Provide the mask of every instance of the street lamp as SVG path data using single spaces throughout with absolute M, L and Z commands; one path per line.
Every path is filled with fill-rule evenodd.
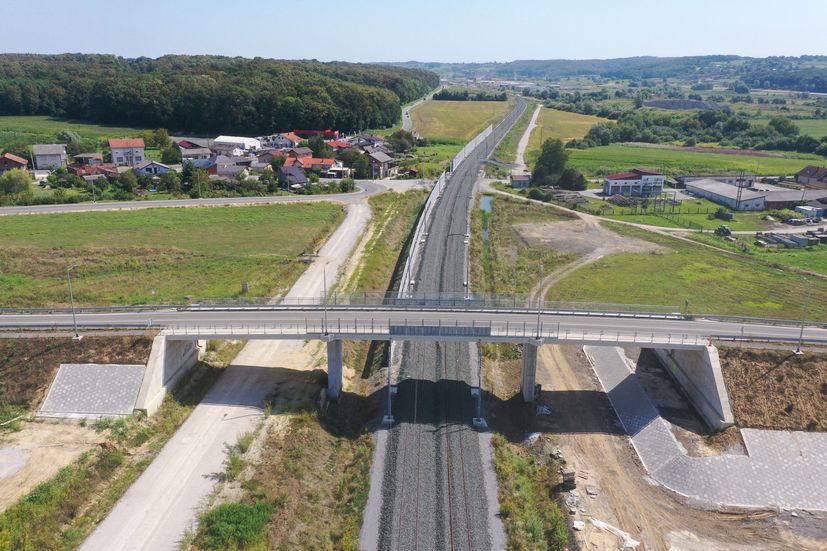
M 803 304 L 800 331 L 797 347 L 794 352 L 797 356 L 803 354 L 801 348 L 803 340 L 803 335 L 807 314 L 807 312 L 810 300 L 812 288 L 812 283 L 808 278 L 804 277 L 804 281 L 807 282 L 807 293 L 804 305 Z
M 72 315 L 74 329 L 74 333 L 73 340 L 79 341 L 83 337 L 79 335 L 77 322 L 76 315 L 76 311 L 73 293 L 71 273 L 77 266 L 73 265 L 67 269 L 67 278 L 70 297 L 70 300 Z
M 328 263 L 325 263 L 323 267 L 323 302 L 324 324 L 323 322 L 324 330 L 324 334 L 327 335 L 328 333 L 328 328 L 327 305 L 327 293 L 326 274 L 326 270 Z

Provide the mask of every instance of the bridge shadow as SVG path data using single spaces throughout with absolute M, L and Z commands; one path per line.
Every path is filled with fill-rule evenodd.
M 387 407 L 387 387 L 382 385 L 366 395 L 344 390 L 337 401 L 321 399 L 327 384 L 327 374 L 323 369 L 301 370 L 287 368 L 233 365 L 221 376 L 223 380 L 208 392 L 200 403 L 244 408 L 237 415 L 255 415 L 308 412 L 317 412 L 321 425 L 333 435 L 356 439 L 365 432 L 379 429 Z M 538 432 L 556 434 L 587 433 L 625 434 L 618 423 L 606 422 L 607 416 L 612 419 L 614 414 L 604 392 L 587 391 L 541 391 L 535 404 L 524 403 L 519 393 L 505 400 L 487 391 L 482 392 L 482 414 L 492 431 L 502 434 L 512 442 L 522 441 L 529 433 Z M 477 411 L 477 399 L 471 395 L 472 386 L 463 381 L 444 379 L 436 381 L 406 378 L 397 384 L 398 393 L 393 399 L 393 413 L 396 424 L 432 425 L 434 430 L 459 430 L 461 426 L 470 427 Z

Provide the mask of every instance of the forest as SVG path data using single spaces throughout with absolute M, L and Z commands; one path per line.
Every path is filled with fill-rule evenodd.
M 333 128 L 348 131 L 387 127 L 396 123 L 401 115 L 400 104 L 414 100 L 438 85 L 438 75 L 425 70 L 339 62 L 325 63 L 312 60 L 293 61 L 212 56 L 165 56 L 157 59 L 145 58 L 130 59 L 109 55 L 68 54 L 52 55 L 2 54 L 0 58 L 0 115 L 46 115 L 104 124 L 168 128 L 177 132 L 206 133 L 216 132 L 258 135 L 295 129 L 320 129 Z

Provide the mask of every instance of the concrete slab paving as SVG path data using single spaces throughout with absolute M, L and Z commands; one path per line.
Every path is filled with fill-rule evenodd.
M 13 448 L 0 448 L 0 479 L 4 479 L 12 476 L 22 469 L 26 464 L 28 460 L 28 453 L 24 450 Z
M 776 507 L 789 509 L 827 510 L 827 434 L 786 431 L 742 429 L 741 433 L 747 449 L 747 455 L 723 455 L 711 457 L 690 457 L 671 431 L 624 358 L 622 348 L 585 346 L 584 350 L 643 464 L 654 480 L 679 494 L 717 506 Z
M 92 418 L 123 416 L 132 414 L 141 385 L 145 369 L 144 365 L 98 364 L 61 364 L 45 400 L 37 415 L 39 417 L 81 418 L 85 417 Z

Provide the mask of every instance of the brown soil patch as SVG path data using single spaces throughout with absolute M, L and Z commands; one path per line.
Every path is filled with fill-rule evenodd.
M 79 456 L 104 442 L 106 438 L 104 434 L 98 434 L 91 428 L 65 423 L 39 423 L 26 423 L 21 431 L 7 434 L 0 438 L 0 449 L 18 451 L 25 455 L 25 464 L 22 468 L 6 478 L 0 478 L 0 513 L 28 493 L 37 485 L 53 478 L 60 469 L 76 461 Z
M 827 354 L 806 353 L 797 357 L 789 351 L 775 350 L 758 350 L 735 348 L 720 348 L 719 353 L 724 377 L 737 424 L 741 427 L 782 430 L 827 431 Z
M 626 434 L 621 429 L 612 409 L 581 349 L 573 346 L 542 346 L 539 353 L 537 379 L 543 389 L 539 402 L 550 406 L 551 415 L 537 417 L 528 429 L 555 433 L 567 468 L 573 468 L 577 474 L 577 509 L 571 518 L 586 521 L 586 530 L 574 533 L 580 548 L 592 550 L 615 550 L 621 548 L 618 538 L 593 526 L 587 519 L 594 518 L 619 528 L 641 543 L 638 549 L 657 550 L 690 550 L 700 549 L 714 551 L 797 549 L 824 549 L 823 521 L 817 518 L 778 516 L 773 512 L 710 511 L 692 508 L 662 487 L 649 483 Z M 586 496 L 586 486 L 594 487 L 598 494 L 593 498 Z
M 665 250 L 662 246 L 640 239 L 622 236 L 602 226 L 592 218 L 562 221 L 524 224 L 515 224 L 514 227 L 521 238 L 529 244 L 542 245 L 560 252 L 587 255 L 599 251 L 603 255 L 621 252 L 652 252 Z
M 69 338 L 38 338 L 0 339 L 0 401 L 23 407 L 36 407 L 44 397 L 61 363 L 107 363 L 146 364 L 152 344 L 152 337 L 86 337 L 80 341 L 74 341 Z

